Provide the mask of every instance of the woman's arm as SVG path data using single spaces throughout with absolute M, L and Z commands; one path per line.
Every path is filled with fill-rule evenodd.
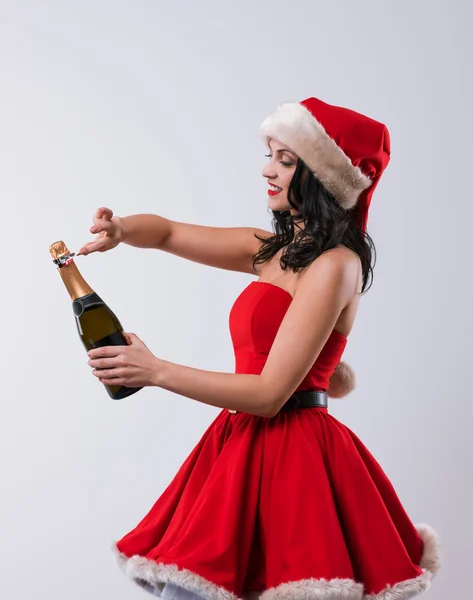
M 253 257 L 260 248 L 261 242 L 255 235 L 270 237 L 272 233 L 261 229 L 249 227 L 212 227 L 174 221 L 155 214 L 139 214 L 122 217 L 114 215 L 112 210 L 102 206 L 95 213 L 90 231 L 97 235 L 95 240 L 86 244 L 78 251 L 77 255 L 87 255 L 97 251 L 104 252 L 116 247 L 120 242 L 139 248 L 154 248 L 203 264 L 223 269 L 258 274 L 258 267 L 253 268 Z
M 165 361 L 160 359 L 156 370 L 156 377 L 154 385 L 202 403 L 220 408 L 230 409 L 266 417 L 271 417 L 273 412 L 272 391 L 267 385 L 266 380 L 259 375 L 226 373 L 202 370 Z
M 299 283 L 296 294 L 285 315 L 272 346 L 261 375 L 211 372 L 180 365 L 156 358 L 136 336 L 129 334 L 131 345 L 92 349 L 89 353 L 89 365 L 102 370 L 93 372 L 102 382 L 111 385 L 126 385 L 132 387 L 146 385 L 156 386 L 209 405 L 267 417 L 274 416 L 298 387 L 316 360 L 332 331 L 342 310 L 356 295 L 359 275 L 359 260 L 353 255 L 336 249 L 325 253 L 309 267 Z
M 261 229 L 250 227 L 213 227 L 173 221 L 154 214 L 142 214 L 123 217 L 113 217 L 122 229 L 122 241 L 126 244 L 142 248 L 155 248 L 195 262 L 218 268 L 255 274 L 253 266 L 253 256 L 258 250 L 261 243 L 254 235 L 269 237 L 272 233 Z
M 298 387 L 316 360 L 332 331 L 342 310 L 356 295 L 359 276 L 359 260 L 343 251 L 335 250 L 327 252 L 316 260 L 308 269 L 301 280 L 294 298 L 280 326 L 261 375 L 220 373 L 196 369 L 160 360 L 156 367 L 155 385 L 206 404 L 268 417 L 274 416 Z

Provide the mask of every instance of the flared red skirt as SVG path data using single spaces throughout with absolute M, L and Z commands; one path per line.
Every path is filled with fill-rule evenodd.
M 427 525 L 414 525 L 406 513 L 392 485 L 376 460 L 352 431 L 321 407 L 281 413 L 270 419 L 242 413 L 232 414 L 225 410 L 219 413 L 188 457 L 168 487 L 137 526 L 114 545 L 122 568 L 134 581 L 158 596 L 166 583 L 175 584 L 211 600 L 235 600 L 243 598 L 259 598 L 263 600 L 404 600 L 426 590 L 439 567 L 438 542 L 435 532 Z

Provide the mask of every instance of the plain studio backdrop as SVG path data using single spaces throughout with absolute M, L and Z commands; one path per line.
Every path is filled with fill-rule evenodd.
M 357 388 L 349 397 L 331 402 L 330 412 L 357 433 L 383 466 L 414 522 L 431 524 L 442 536 L 443 566 L 429 595 L 433 599 L 464 599 L 469 594 L 473 503 L 471 422 L 472 256 L 471 141 L 472 137 L 471 34 L 472 7 L 470 2 L 329 2 L 237 1 L 14 1 L 0 0 L 0 193 L 2 212 L 1 300 L 2 370 L 0 535 L 1 599 L 143 600 L 145 593 L 127 579 L 116 565 L 109 546 L 137 524 L 161 493 L 219 410 L 156 388 L 148 388 L 127 399 L 113 402 L 92 374 L 74 324 L 71 302 L 48 252 L 49 244 L 62 238 L 73 252 L 93 237 L 88 233 L 94 211 L 104 204 L 120 215 L 154 212 L 175 220 L 218 226 L 270 226 L 265 182 L 261 176 L 266 150 L 259 137 L 259 124 L 280 102 L 314 96 L 360 111 L 387 124 L 392 136 L 392 160 L 374 196 L 368 227 L 378 249 L 373 287 L 364 298 L 344 356 L 357 373 Z M 76 259 L 83 276 L 119 316 L 126 331 L 137 333 L 158 357 L 203 369 L 232 372 L 235 366 L 227 319 L 233 301 L 253 277 L 202 266 L 156 251 L 122 246 L 111 252 Z

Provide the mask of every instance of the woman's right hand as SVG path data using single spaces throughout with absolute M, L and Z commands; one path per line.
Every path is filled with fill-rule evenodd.
M 98 209 L 93 218 L 93 225 L 90 229 L 90 232 L 97 235 L 96 239 L 83 246 L 77 253 L 77 255 L 87 255 L 94 252 L 104 252 L 117 246 L 123 239 L 123 226 L 119 217 L 113 215 L 113 211 L 108 208 L 102 207 Z

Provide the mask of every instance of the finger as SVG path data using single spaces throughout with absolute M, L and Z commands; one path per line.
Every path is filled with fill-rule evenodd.
M 94 218 L 101 219 L 103 218 L 110 221 L 112 219 L 113 215 L 113 211 L 110 209 L 106 207 L 101 207 L 97 209 L 97 210 Z
M 143 346 L 147 348 L 146 344 L 143 341 L 143 340 L 133 333 L 125 333 L 123 334 L 128 341 L 129 341 L 129 345 L 138 344 Z
M 113 222 L 103 219 L 98 219 L 94 217 L 93 219 L 94 225 L 90 229 L 91 233 L 96 234 L 104 232 L 105 233 L 110 233 L 115 226 Z
M 123 334 L 129 345 L 140 341 L 138 337 L 133 333 L 127 333 L 123 332 Z
M 125 380 L 122 378 L 117 378 L 105 379 L 99 378 L 99 380 L 102 384 L 107 385 L 115 385 L 126 386 Z
M 96 241 L 90 242 L 88 243 L 80 249 L 77 253 L 77 255 L 86 255 L 97 251 L 101 251 L 106 247 L 106 243 L 104 239 L 99 239 Z
M 91 242 L 79 249 L 79 250 L 76 254 L 76 256 L 85 255 L 90 254 L 90 253 L 95 251 L 95 250 L 94 246 L 97 245 L 93 242 Z
M 116 368 L 118 365 L 118 357 L 113 357 L 111 358 L 103 358 L 89 359 L 87 364 L 91 367 L 96 368 L 102 369 L 109 368 Z
M 93 375 L 97 377 L 97 378 L 109 380 L 113 378 L 123 377 L 123 373 L 121 370 L 117 369 L 103 369 L 98 370 L 94 370 L 92 371 Z
M 105 347 L 95 348 L 88 351 L 88 355 L 90 359 L 105 358 L 117 357 L 120 353 L 120 346 L 107 346 Z
M 76 254 L 78 256 L 82 255 L 86 255 L 96 251 L 97 250 L 96 245 L 98 245 L 94 242 L 89 242 L 91 243 L 88 243 L 79 250 Z

